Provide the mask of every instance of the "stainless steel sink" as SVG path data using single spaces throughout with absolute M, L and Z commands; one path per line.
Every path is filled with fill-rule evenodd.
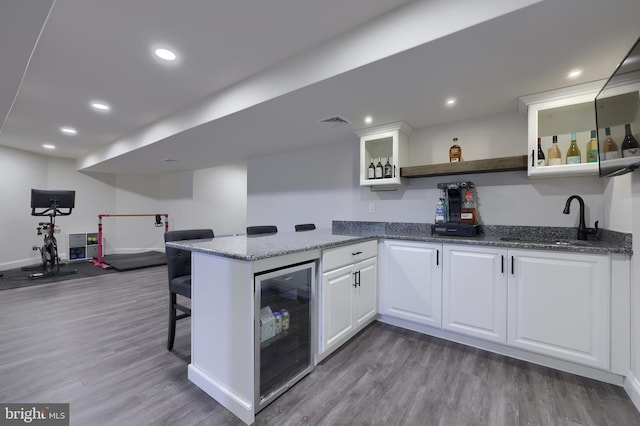
M 516 242 L 526 244 L 556 245 L 557 246 L 579 246 L 588 247 L 592 245 L 591 242 L 583 240 L 567 240 L 551 239 L 547 240 L 543 239 L 534 239 L 511 237 L 502 237 L 501 240 L 508 242 Z

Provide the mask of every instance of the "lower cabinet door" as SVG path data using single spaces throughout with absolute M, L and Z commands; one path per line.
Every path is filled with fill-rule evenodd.
M 354 330 L 354 314 L 353 310 L 354 286 L 353 265 L 350 265 L 331 271 L 322 274 L 321 302 L 322 321 L 321 338 L 321 353 L 340 343 L 342 339 Z
M 407 241 L 386 240 L 383 247 L 384 269 L 380 285 L 381 302 L 380 300 L 381 313 L 387 315 L 425 325 L 437 327 L 441 327 L 441 308 L 442 280 L 441 259 L 442 245 Z
M 509 278 L 509 334 L 508 344 L 531 351 L 590 366 L 605 369 L 609 369 L 610 333 L 610 261 L 609 255 L 582 254 L 525 250 L 510 250 L 512 267 Z
M 355 326 L 357 327 L 375 318 L 377 311 L 377 258 L 372 258 L 358 263 L 354 266 L 354 270 L 357 275 L 357 284 L 355 291 L 354 303 L 356 304 L 355 312 Z
M 486 340 L 502 343 L 506 343 L 507 325 L 507 273 L 506 266 L 507 250 L 488 247 L 478 247 L 454 245 L 443 245 L 443 280 L 442 313 L 443 319 L 442 328 Z

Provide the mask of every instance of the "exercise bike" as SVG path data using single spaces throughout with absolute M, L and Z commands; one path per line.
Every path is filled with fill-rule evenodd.
M 28 277 L 32 279 L 55 275 L 66 275 L 78 273 L 74 270 L 61 271 L 56 238 L 55 237 L 55 220 L 56 216 L 66 216 L 70 215 L 75 203 L 75 191 L 56 191 L 31 189 L 31 200 L 32 216 L 49 216 L 49 222 L 38 222 L 37 235 L 44 235 L 43 240 L 43 244 L 41 247 L 33 246 L 33 250 L 39 250 L 41 257 L 41 265 L 36 267 L 22 268 L 26 270 L 41 270 L 41 272 L 32 274 Z

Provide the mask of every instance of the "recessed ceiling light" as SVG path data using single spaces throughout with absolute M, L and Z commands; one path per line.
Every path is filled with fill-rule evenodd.
M 106 103 L 102 101 L 92 101 L 90 104 L 93 109 L 101 112 L 105 112 L 110 111 L 111 107 Z
M 574 69 L 568 73 L 568 78 L 569 78 L 573 79 L 578 77 L 582 74 L 582 70 L 580 69 Z
M 43 144 L 42 147 L 49 150 L 53 150 L 55 149 L 55 145 L 47 144 Z
M 450 107 L 454 106 L 456 103 L 456 99 L 454 98 L 448 98 L 447 100 L 446 98 L 445 104 Z
M 155 55 L 159 58 L 168 61 L 172 61 L 176 59 L 176 54 L 172 51 L 168 49 L 164 48 L 156 48 L 154 51 Z
M 77 130 L 75 128 L 66 126 L 65 127 L 61 127 L 60 130 L 63 133 L 69 135 L 75 135 L 77 134 Z
M 366 116 L 364 119 L 365 124 L 371 124 L 373 122 L 373 118 L 370 116 Z

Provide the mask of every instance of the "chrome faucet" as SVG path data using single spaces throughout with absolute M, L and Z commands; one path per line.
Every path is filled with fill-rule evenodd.
M 570 214 L 570 205 L 573 199 L 577 199 L 579 203 L 579 209 L 580 207 L 579 215 L 578 240 L 587 240 L 587 235 L 595 235 L 598 230 L 598 221 L 595 222 L 595 228 L 586 228 L 585 222 L 585 218 L 584 209 L 585 211 L 584 200 L 580 196 L 576 195 L 572 195 L 567 199 L 563 214 Z

